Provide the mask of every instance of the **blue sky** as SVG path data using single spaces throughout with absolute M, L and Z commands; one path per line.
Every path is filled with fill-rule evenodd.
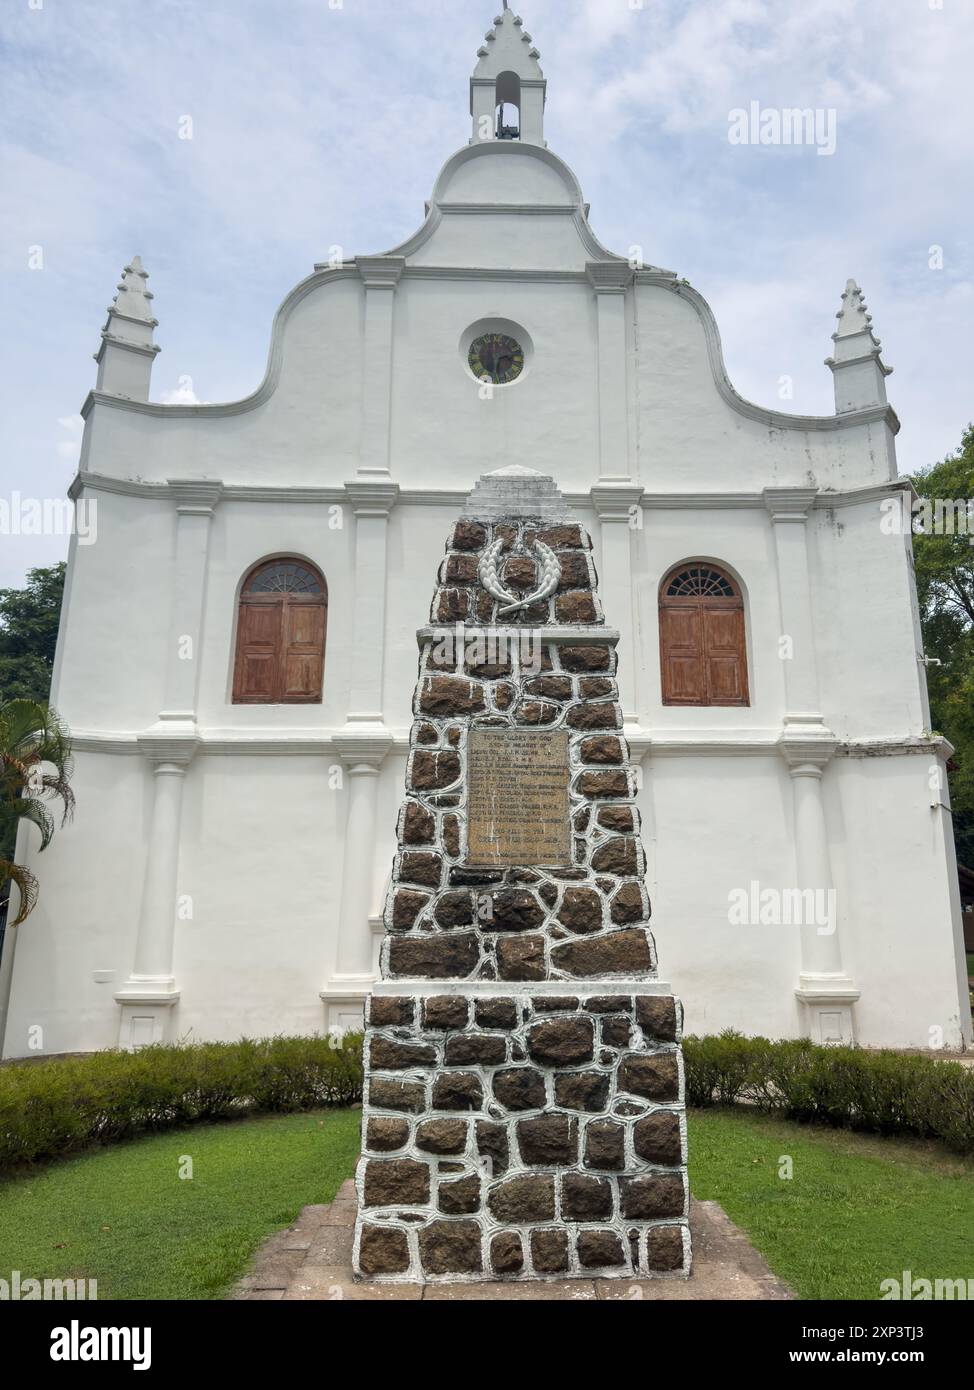
M 144 258 L 159 320 L 153 398 L 219 401 L 247 394 L 263 376 L 271 318 L 282 297 L 338 244 L 347 255 L 385 251 L 417 228 L 440 164 L 469 137 L 468 82 L 478 48 L 499 7 L 486 0 L 42 0 L 5 0 L 0 78 L 0 263 L 4 308 L 0 496 L 62 496 L 76 468 L 80 404 L 95 378 L 94 352 L 121 267 L 135 253 Z M 794 412 L 831 413 L 830 335 L 846 278 L 859 278 L 893 375 L 886 386 L 904 426 L 898 440 L 901 472 L 950 453 L 972 416 L 974 320 L 974 95 L 974 2 L 955 0 L 526 0 L 521 11 L 548 80 L 547 139 L 580 176 L 598 238 L 618 252 L 640 244 L 646 260 L 688 277 L 716 310 L 731 379 L 745 397 Z M 756 100 L 764 107 L 832 108 L 836 113 L 836 153 L 820 157 L 814 147 L 736 146 L 728 141 L 728 113 Z M 27 567 L 63 557 L 64 538 L 0 536 L 0 586 L 20 583 Z M 43 270 L 27 269 L 31 246 L 43 248 Z M 778 397 L 783 375 L 793 379 L 793 400 Z M 179 139 L 180 120 L 189 115 L 194 138 Z M 943 269 L 931 269 L 931 247 L 942 247 Z

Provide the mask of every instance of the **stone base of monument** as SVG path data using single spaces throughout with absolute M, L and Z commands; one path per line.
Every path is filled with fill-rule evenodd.
M 677 1302 L 722 1300 L 741 1301 L 778 1301 L 795 1299 L 794 1291 L 771 1271 L 764 1259 L 716 1202 L 690 1200 L 689 1223 L 694 1253 L 690 1278 L 607 1278 L 593 1270 L 588 1278 L 551 1278 L 515 1281 L 445 1280 L 422 1283 L 367 1280 L 355 1276 L 352 1267 L 354 1228 L 358 1207 L 354 1183 L 348 1179 L 330 1204 L 306 1206 L 292 1225 L 265 1241 L 248 1272 L 239 1282 L 231 1297 L 246 1301 L 326 1301 L 334 1305 L 346 1301 L 586 1301 L 609 1300 Z
M 380 983 L 371 999 L 366 1042 L 367 1089 L 363 1130 L 364 1152 L 356 1178 L 360 1211 L 353 1263 L 362 1277 L 379 1282 L 684 1277 L 691 1271 L 679 1005 L 664 983 L 626 980 L 564 983 Z

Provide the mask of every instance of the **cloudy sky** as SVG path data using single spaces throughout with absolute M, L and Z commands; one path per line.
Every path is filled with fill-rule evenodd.
M 385 251 L 416 229 L 440 164 L 469 137 L 467 80 L 497 7 L 488 0 L 132 0 L 5 0 L 3 11 L 0 248 L 4 308 L 0 496 L 61 497 L 74 472 L 80 435 L 79 405 L 96 377 L 91 356 L 123 263 L 138 252 L 150 273 L 162 349 L 153 371 L 153 398 L 217 401 L 246 395 L 263 377 L 271 318 L 280 299 L 336 244 L 350 255 Z M 901 419 L 900 469 L 908 472 L 950 453 L 973 414 L 974 2 L 961 0 L 524 0 L 522 11 L 548 77 L 547 139 L 582 179 L 597 236 L 616 251 L 641 244 L 646 259 L 688 277 L 718 314 L 731 380 L 746 398 L 795 412 L 831 413 L 832 379 L 824 364 L 845 279 L 859 278 L 894 375 L 887 388 Z M 836 149 L 731 144 L 729 113 L 751 104 L 835 110 Z M 20 583 L 27 567 L 62 558 L 65 540 L 0 535 L 0 586 Z M 778 397 L 781 377 L 793 378 L 793 400 Z M 42 249 L 43 269 L 28 268 L 33 247 Z

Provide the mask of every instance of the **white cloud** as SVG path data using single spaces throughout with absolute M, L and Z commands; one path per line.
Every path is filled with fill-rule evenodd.
M 190 377 L 185 376 L 179 378 L 179 383 L 176 388 L 161 391 L 159 395 L 160 403 L 169 405 L 178 404 L 205 404 L 197 394 Z

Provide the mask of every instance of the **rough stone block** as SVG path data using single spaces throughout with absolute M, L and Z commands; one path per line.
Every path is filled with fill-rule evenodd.
M 487 1201 L 488 1208 L 497 1221 L 506 1224 L 526 1225 L 534 1222 L 553 1221 L 555 1216 L 555 1181 L 552 1175 L 529 1175 L 508 1178 L 490 1191 Z
M 483 1103 L 483 1089 L 479 1077 L 472 1073 L 446 1073 L 435 1076 L 432 1091 L 432 1109 L 457 1111 L 466 1110 L 480 1110 Z
M 532 1262 L 536 1272 L 540 1274 L 558 1273 L 567 1270 L 569 1249 L 568 1233 L 563 1227 L 532 1231 L 531 1238 Z
M 482 1237 L 480 1225 L 474 1221 L 435 1220 L 419 1232 L 420 1259 L 424 1272 L 432 1275 L 465 1274 L 480 1273 L 483 1267 L 482 1248 Z
M 427 1152 L 440 1155 L 462 1153 L 466 1146 L 468 1134 L 468 1122 L 464 1120 L 439 1118 L 422 1121 L 417 1127 L 416 1138 L 417 1147 Z
M 562 1066 L 591 1061 L 594 1049 L 594 1032 L 591 1020 L 582 1016 L 573 1018 L 555 1018 L 534 1024 L 528 1031 L 528 1050 L 533 1060 L 552 1066 Z
M 395 1205 L 419 1205 L 428 1202 L 430 1194 L 430 1170 L 427 1164 L 409 1159 L 375 1159 L 366 1161 L 364 1188 L 364 1206 L 369 1207 L 379 1207 Z
M 650 1220 L 683 1215 L 686 1199 L 684 1180 L 681 1174 L 651 1174 L 641 1177 L 624 1177 L 619 1179 L 621 1213 L 626 1220 Z
M 570 1164 L 577 1161 L 578 1144 L 577 1121 L 566 1115 L 554 1113 L 516 1122 L 517 1141 L 522 1163 L 528 1166 L 546 1166 Z
M 406 1232 L 400 1228 L 365 1224 L 361 1230 L 359 1253 L 359 1268 L 364 1275 L 387 1275 L 404 1273 L 409 1267 L 409 1254 Z

